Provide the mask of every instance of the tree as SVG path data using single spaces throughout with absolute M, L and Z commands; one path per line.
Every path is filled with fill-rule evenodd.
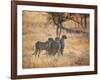
M 73 16 L 75 16 L 75 13 L 66 13 L 52 12 L 48 12 L 49 16 L 49 20 L 51 24 L 52 22 L 55 26 L 56 24 L 56 33 L 57 37 L 60 37 L 62 28 L 64 30 L 66 30 L 66 32 L 83 32 L 81 31 L 76 31 L 69 29 L 68 29 L 64 27 L 63 26 L 63 22 L 66 21 L 72 20 L 73 21 L 79 25 L 80 24 L 81 25 L 83 29 L 85 29 L 87 25 L 86 23 L 86 19 L 88 15 L 89 14 L 85 15 L 87 14 L 83 15 L 84 14 L 79 15 L 81 16 L 81 21 L 77 21 L 77 19 L 74 19 Z M 67 15 L 66 16 L 66 14 L 67 14 Z
M 83 29 L 87 28 L 87 18 L 89 15 L 90 14 L 86 14 L 82 15 L 81 19 L 82 17 L 82 25 Z
M 50 16 L 49 20 L 51 20 L 54 24 L 55 25 L 57 26 L 56 31 L 57 38 L 58 36 L 59 38 L 61 34 L 61 30 L 63 27 L 62 22 L 63 24 L 64 18 L 64 13 L 59 13 L 53 12 L 49 12 Z

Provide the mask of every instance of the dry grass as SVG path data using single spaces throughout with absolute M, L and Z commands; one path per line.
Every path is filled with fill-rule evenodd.
M 43 12 L 39 13 L 41 12 L 23 12 L 23 59 L 22 57 L 23 61 L 23 68 L 36 68 L 53 67 L 57 67 L 72 66 L 76 66 L 89 65 L 89 42 L 88 37 L 90 36 L 85 36 L 82 34 L 77 34 L 67 33 L 64 31 L 63 30 L 61 35 L 63 35 L 63 34 L 67 36 L 69 38 L 65 40 L 65 45 L 64 54 L 63 56 L 59 56 L 57 55 L 53 57 L 47 57 L 46 52 L 44 51 L 42 51 L 39 58 L 37 58 L 33 55 L 32 55 L 34 51 L 35 50 L 34 45 L 37 41 L 41 41 L 45 42 L 50 37 L 55 38 L 56 36 L 55 32 L 56 30 L 56 26 L 52 25 L 53 24 L 48 24 L 47 20 L 47 16 L 49 16 L 45 13 Z M 68 26 L 65 27 L 70 27 L 70 23 L 74 26 L 75 24 L 73 22 L 66 22 L 66 24 L 65 23 L 63 24 Z M 43 15 L 45 14 L 46 16 Z

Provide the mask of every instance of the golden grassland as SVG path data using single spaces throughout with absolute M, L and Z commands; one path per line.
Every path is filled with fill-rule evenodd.
M 44 12 L 35 12 L 23 11 L 23 54 L 22 58 L 23 68 L 37 68 L 54 67 L 77 66 L 89 65 L 89 35 L 85 35 L 81 33 L 82 34 L 66 33 L 66 32 L 62 30 L 61 36 L 62 35 L 66 35 L 68 37 L 65 41 L 65 45 L 64 52 L 63 56 L 58 56 L 58 55 L 51 57 L 49 57 L 47 56 L 45 51 L 41 51 L 40 57 L 38 58 L 37 58 L 33 55 L 32 55 L 35 50 L 34 44 L 38 41 L 44 42 L 48 40 L 48 38 L 52 37 L 54 39 L 56 36 L 56 26 L 55 26 L 52 24 L 48 24 L 48 19 L 47 21 L 48 14 Z M 64 27 L 70 28 L 74 28 L 75 24 L 73 21 L 67 21 L 63 23 Z M 80 25 L 78 29 L 81 29 L 81 27 Z M 85 30 L 88 32 L 89 32 L 89 29 Z M 77 27 L 77 24 L 76 25 Z

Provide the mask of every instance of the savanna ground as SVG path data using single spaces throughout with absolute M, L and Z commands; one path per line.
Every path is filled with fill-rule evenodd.
M 22 58 L 23 68 L 39 68 L 54 67 L 77 66 L 89 65 L 89 33 L 88 35 L 89 31 L 89 27 L 84 31 L 88 32 L 86 34 L 80 33 L 81 34 L 71 33 L 67 33 L 63 30 L 62 29 L 61 35 L 66 35 L 67 37 L 67 39 L 65 41 L 65 45 L 64 52 L 63 56 L 59 56 L 57 55 L 53 57 L 47 57 L 46 52 L 44 51 L 42 51 L 39 58 L 37 58 L 33 55 L 32 55 L 35 50 L 35 46 L 34 48 L 36 42 L 39 41 L 44 42 L 48 40 L 48 38 L 52 37 L 54 40 L 56 36 L 55 31 L 56 33 L 56 26 L 52 25 L 54 24 L 49 24 L 48 21 L 48 14 L 44 12 L 37 12 L 27 11 L 23 11 L 23 54 Z M 65 28 L 72 28 L 74 30 L 78 29 L 79 30 L 83 29 L 78 24 L 78 28 L 76 23 L 70 20 L 69 21 L 65 21 L 63 24 Z

